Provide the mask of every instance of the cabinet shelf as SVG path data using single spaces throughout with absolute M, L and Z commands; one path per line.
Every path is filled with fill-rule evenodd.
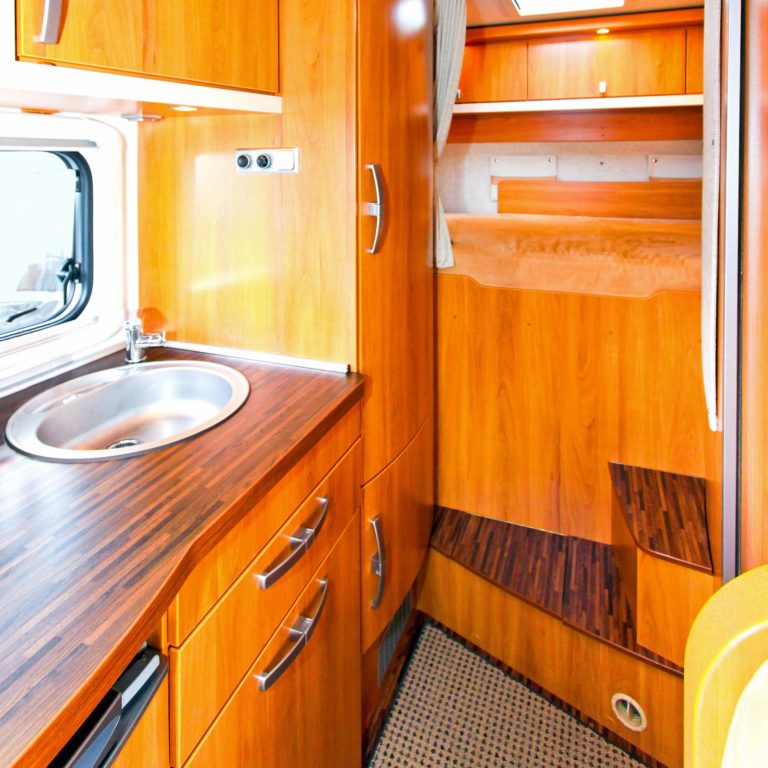
M 677 94 L 673 95 L 588 98 L 493 102 L 483 102 L 455 104 L 454 115 L 500 113 L 570 111 L 604 110 L 613 109 L 638 109 L 647 108 L 703 106 L 703 94 Z

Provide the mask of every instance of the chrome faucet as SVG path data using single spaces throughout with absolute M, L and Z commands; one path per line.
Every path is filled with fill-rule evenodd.
M 126 354 L 125 359 L 127 363 L 139 363 L 146 359 L 147 354 L 146 349 L 150 347 L 156 347 L 163 346 L 166 341 L 166 336 L 165 331 L 153 334 L 147 334 L 143 333 L 142 321 L 139 319 L 125 322 L 126 340 Z

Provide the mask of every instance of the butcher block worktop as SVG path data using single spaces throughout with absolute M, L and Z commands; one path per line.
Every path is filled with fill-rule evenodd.
M 363 394 L 363 377 L 160 349 L 149 358 L 215 360 L 242 371 L 252 389 L 242 409 L 224 423 L 190 440 L 134 458 L 94 463 L 59 464 L 26 458 L 4 444 L 0 445 L 0 766 L 46 766 L 117 679 L 161 618 L 193 567 L 277 481 Z M 116 354 L 0 401 L 0 427 L 20 403 L 54 384 L 87 372 L 122 365 L 122 354 Z

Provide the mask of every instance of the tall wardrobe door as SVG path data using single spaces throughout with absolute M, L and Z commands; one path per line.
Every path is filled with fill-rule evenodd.
M 359 24 L 359 69 L 358 90 L 360 151 L 358 169 L 361 206 L 359 248 L 360 279 L 359 308 L 360 370 L 367 376 L 363 406 L 364 444 L 364 481 L 371 479 L 403 451 L 431 412 L 433 395 L 433 317 L 434 281 L 432 265 L 432 3 L 425 0 L 360 0 L 358 4 Z

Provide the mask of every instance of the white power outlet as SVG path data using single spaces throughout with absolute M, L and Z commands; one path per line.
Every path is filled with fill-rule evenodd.
M 299 173 L 299 151 L 297 147 L 291 149 L 236 149 L 235 154 L 235 165 L 237 173 Z

